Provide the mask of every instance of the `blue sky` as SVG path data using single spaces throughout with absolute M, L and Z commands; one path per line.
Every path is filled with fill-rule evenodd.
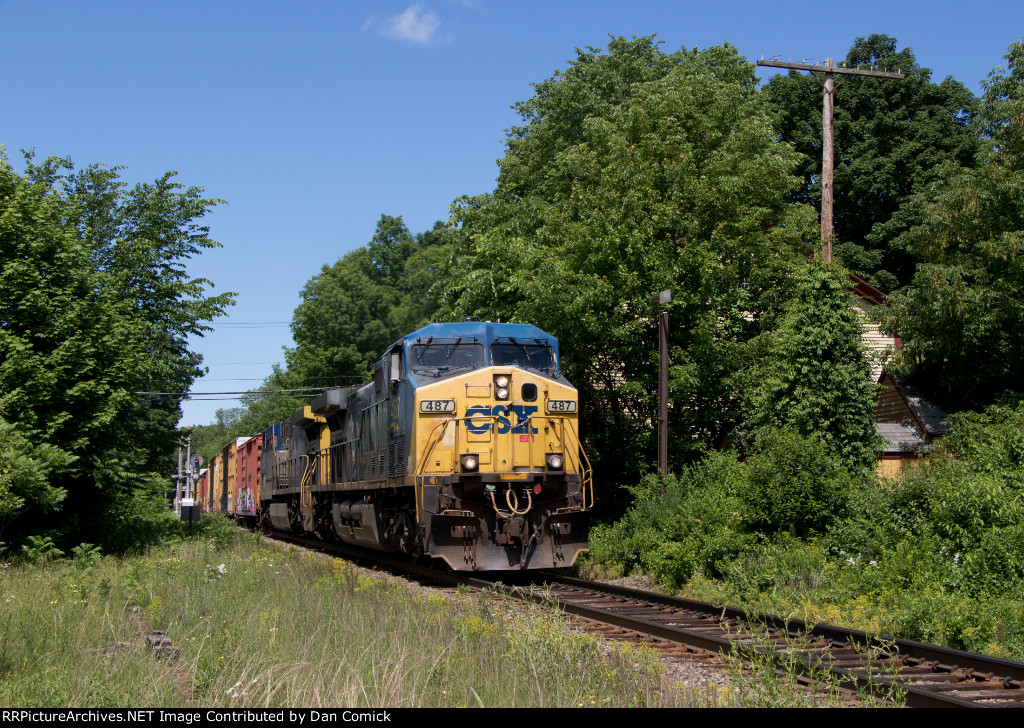
M 237 291 L 237 303 L 196 346 L 210 371 L 192 390 L 199 393 L 255 388 L 292 343 L 288 326 L 302 287 L 320 268 L 370 240 L 380 214 L 401 215 L 414 234 L 445 218 L 455 197 L 493 190 L 504 130 L 518 121 L 510 105 L 531 95 L 531 83 L 546 79 L 584 46 L 604 47 L 609 36 L 657 35 L 666 51 L 731 42 L 747 58 L 773 57 L 813 62 L 843 57 L 856 37 L 885 32 L 911 48 L 936 81 L 951 75 L 979 93 L 982 81 L 1024 31 L 1024 3 L 1018 1 L 806 3 L 716 2 L 425 0 L 421 2 L 190 2 L 0 0 L 4 70 L 0 77 L 0 139 L 15 167 L 20 166 L 20 148 L 34 148 L 38 156 L 69 156 L 77 164 L 123 165 L 126 182 L 149 181 L 172 169 L 182 184 L 204 187 L 206 195 L 228 201 L 205 220 L 222 246 L 190 264 L 191 273 L 213 279 L 217 291 Z M 183 423 L 208 424 L 218 408 L 235 406 L 229 398 L 185 402 Z

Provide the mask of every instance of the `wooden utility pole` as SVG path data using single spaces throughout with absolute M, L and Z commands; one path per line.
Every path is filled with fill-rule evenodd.
M 840 74 L 902 79 L 906 76 L 899 72 L 867 70 L 857 68 L 835 67 L 833 58 L 826 58 L 823 66 L 803 63 L 782 62 L 775 60 L 757 60 L 757 66 L 763 66 L 817 72 L 822 72 L 824 77 L 822 84 L 824 92 L 823 113 L 823 144 L 821 220 L 822 258 L 829 262 L 832 257 L 834 192 L 833 185 L 834 159 L 834 133 L 833 120 L 835 83 L 834 74 Z

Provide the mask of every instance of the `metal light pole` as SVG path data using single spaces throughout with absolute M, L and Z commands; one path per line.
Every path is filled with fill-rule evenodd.
M 187 454 L 186 458 L 187 466 L 185 493 L 185 498 L 191 498 L 192 489 L 193 469 L 191 454 L 191 435 L 194 427 L 190 425 L 186 427 L 187 434 L 186 438 L 187 448 Z
M 176 515 L 180 515 L 180 509 L 182 494 L 182 481 L 183 477 L 182 470 L 182 438 L 179 437 L 177 474 L 174 478 L 175 483 L 172 507 Z
M 186 429 L 186 434 L 184 438 L 187 450 L 187 462 L 184 476 L 179 475 L 179 488 L 184 480 L 184 493 L 178 509 L 179 517 L 183 520 L 189 522 L 189 536 L 192 532 L 192 521 L 200 521 L 200 514 L 193 495 L 193 479 L 195 472 L 191 454 L 191 435 L 194 428 L 190 424 Z M 179 455 L 181 442 L 179 441 Z
M 668 312 L 662 309 L 663 305 L 671 302 L 671 290 L 665 290 L 653 295 L 650 299 L 651 305 L 656 307 L 658 313 L 659 333 L 659 399 L 658 422 L 658 468 L 663 478 L 668 472 L 668 405 L 667 401 L 668 379 Z

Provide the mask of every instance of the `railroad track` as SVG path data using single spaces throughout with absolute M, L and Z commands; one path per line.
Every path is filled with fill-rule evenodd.
M 512 586 L 491 579 L 415 566 L 408 562 L 341 547 L 329 547 L 321 542 L 286 536 L 285 541 L 333 553 L 435 583 L 499 591 L 513 598 L 548 604 L 591 624 L 591 629 L 611 638 L 651 642 L 664 654 L 680 656 L 736 654 L 740 657 L 774 660 L 815 679 L 827 674 L 834 683 L 862 694 L 886 697 L 896 688 L 906 694 L 906 704 L 911 707 L 1024 707 L 1024 664 L 909 641 L 880 639 L 862 632 L 763 615 L 630 588 L 577 579 L 547 572 L 533 575 L 533 583 Z M 509 580 L 514 574 L 502 573 L 493 578 Z
M 750 615 L 742 611 L 628 588 L 596 583 L 547 573 L 548 592 L 544 594 L 565 612 L 590 621 L 611 625 L 620 630 L 714 653 L 754 653 L 783 662 L 808 675 L 829 673 L 838 684 L 868 694 L 887 695 L 895 688 L 905 692 L 908 707 L 1024 707 L 1024 664 L 903 640 L 883 640 L 858 631 L 826 626 L 810 626 L 798 620 L 788 620 L 768 615 Z

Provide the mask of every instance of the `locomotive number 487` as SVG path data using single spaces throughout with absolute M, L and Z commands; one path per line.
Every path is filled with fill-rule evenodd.
M 420 404 L 420 412 L 442 412 L 446 413 L 455 411 L 455 401 L 452 399 L 437 399 L 433 400 L 422 400 Z

